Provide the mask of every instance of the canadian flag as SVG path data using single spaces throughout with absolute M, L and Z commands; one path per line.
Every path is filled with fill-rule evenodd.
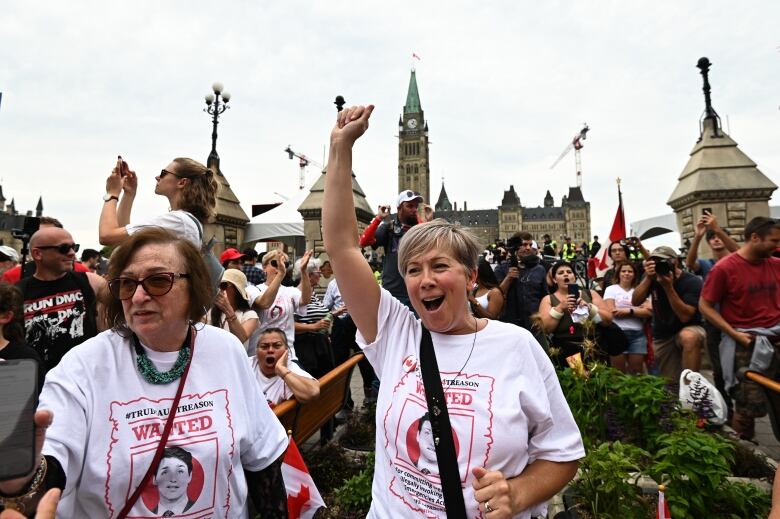
M 612 260 L 609 256 L 609 250 L 613 242 L 618 242 L 626 238 L 626 227 L 624 211 L 622 201 L 622 194 L 618 185 L 619 204 L 613 225 L 609 235 L 609 243 L 604 244 L 607 246 L 602 247 L 603 252 L 598 267 L 598 274 L 601 275 L 612 266 Z
M 323 501 L 292 437 L 290 437 L 289 444 L 282 465 L 282 472 L 288 498 L 288 518 L 293 519 L 305 518 L 311 519 L 319 508 L 326 506 Z
M 657 510 L 657 519 L 672 519 L 671 516 L 668 505 L 665 499 L 664 492 L 664 485 L 659 485 L 658 505 Z

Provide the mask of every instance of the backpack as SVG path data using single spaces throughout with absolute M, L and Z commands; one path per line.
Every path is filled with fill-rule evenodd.
M 213 247 L 216 242 L 216 238 L 214 235 L 207 243 L 203 243 L 203 228 L 201 222 L 188 212 L 184 211 L 187 215 L 197 226 L 201 243 L 201 254 L 210 277 L 212 298 L 216 297 L 223 274 L 225 270 L 213 252 Z

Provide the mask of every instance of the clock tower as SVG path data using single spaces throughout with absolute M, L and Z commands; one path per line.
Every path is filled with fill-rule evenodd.
M 399 131 L 398 192 L 410 189 L 420 194 L 424 199 L 425 203 L 430 204 L 430 178 L 429 155 L 428 126 L 420 102 L 416 79 L 416 73 L 414 68 L 411 73 L 406 102 L 402 115 L 399 119 Z

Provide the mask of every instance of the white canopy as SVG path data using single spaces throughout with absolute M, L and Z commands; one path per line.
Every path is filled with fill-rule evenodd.
M 300 190 L 290 199 L 268 211 L 252 218 L 246 227 L 244 240 L 249 243 L 263 240 L 278 239 L 287 237 L 304 236 L 304 221 L 297 209 L 309 193 L 309 190 Z

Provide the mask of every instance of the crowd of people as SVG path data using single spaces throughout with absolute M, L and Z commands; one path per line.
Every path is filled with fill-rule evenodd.
M 395 210 L 383 205 L 362 234 L 358 232 L 352 196 L 352 148 L 367 129 L 373 106 L 356 106 L 341 111 L 332 132 L 323 211 L 324 255 L 305 251 L 293 265 L 286 251 L 227 248 L 216 258 L 202 232 L 217 203 L 215 173 L 195 160 L 177 157 L 157 175 L 154 192 L 169 199 L 170 212 L 130 223 L 139 178 L 120 157 L 108 177 L 96 236 L 113 251 L 105 259 L 98 250 L 81 248 L 58 220 L 44 217 L 29 239 L 30 261 L 21 266 L 19 251 L 0 245 L 0 359 L 32 359 L 38 366 L 36 464 L 30 473 L 0 483 L 0 505 L 52 518 L 54 509 L 63 517 L 218 515 L 243 518 L 249 498 L 262 517 L 286 517 L 281 461 L 288 439 L 271 409 L 284 400 L 315 401 L 320 394 L 319 379 L 359 350 L 366 355 L 359 365 L 365 400 L 376 404 L 376 464 L 369 517 L 535 517 L 544 514 L 546 501 L 571 480 L 586 452 L 554 370 L 584 370 L 590 361 L 601 361 L 631 375 L 648 373 L 664 377 L 674 393 L 683 370 L 700 371 L 704 358 L 712 368 L 714 385 L 728 403 L 730 424 L 743 439 L 754 439 L 756 418 L 767 414 L 767 404 L 758 386 L 737 376 L 761 354 L 772 359 L 780 338 L 780 222 L 762 216 L 748 221 L 739 245 L 708 211 L 696 221 L 695 234 L 684 259 L 669 245 L 647 250 L 637 237 L 605 244 L 610 267 L 596 277 L 592 264 L 602 247 L 597 237 L 580 245 L 522 231 L 484 250 L 469 230 L 437 218 L 419 194 L 407 189 L 398 194 Z M 381 268 L 366 260 L 366 248 L 384 252 Z M 697 257 L 701 241 L 711 249 L 711 260 Z

